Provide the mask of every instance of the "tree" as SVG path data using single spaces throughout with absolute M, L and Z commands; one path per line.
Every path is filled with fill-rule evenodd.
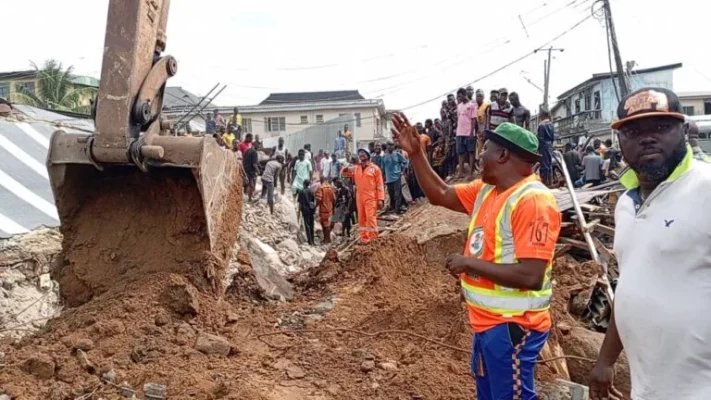
M 14 93 L 14 101 L 20 103 L 51 110 L 67 111 L 86 114 L 90 114 L 91 110 L 91 105 L 82 104 L 82 98 L 93 98 L 98 90 L 93 87 L 82 87 L 78 86 L 72 82 L 73 74 L 73 67 L 70 66 L 64 69 L 61 63 L 53 59 L 45 60 L 43 67 L 39 68 L 34 62 L 30 62 L 36 72 L 38 83 L 35 93 L 31 93 L 23 87 L 20 87 L 18 91 Z

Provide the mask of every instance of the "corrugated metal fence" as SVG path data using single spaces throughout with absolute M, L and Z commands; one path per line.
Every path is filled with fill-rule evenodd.
M 298 149 L 302 149 L 305 144 L 311 144 L 313 152 L 317 152 L 320 148 L 330 153 L 334 150 L 335 142 L 338 130 L 343 131 L 344 125 L 348 125 L 354 137 L 354 142 L 357 142 L 358 132 L 355 116 L 352 114 L 347 114 L 328 121 L 326 121 L 322 124 L 314 125 L 292 134 L 283 136 L 285 141 L 285 145 L 291 154 L 297 154 Z M 263 144 L 265 148 L 273 147 L 277 145 L 278 141 L 278 137 L 272 137 L 263 140 Z M 355 148 L 350 150 L 355 153 Z

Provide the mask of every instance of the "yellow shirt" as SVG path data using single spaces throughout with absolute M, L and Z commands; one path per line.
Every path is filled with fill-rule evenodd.
M 238 125 L 242 126 L 242 119 L 241 115 L 237 114 L 232 114 L 229 120 L 229 122 L 236 122 Z
M 232 149 L 233 142 L 235 138 L 235 135 L 231 133 L 226 133 L 222 135 L 222 137 L 226 144 L 228 148 Z
M 482 105 L 478 107 L 477 118 L 480 133 L 481 132 L 483 132 L 486 121 L 487 111 L 490 105 L 488 101 L 484 100 L 483 104 Z

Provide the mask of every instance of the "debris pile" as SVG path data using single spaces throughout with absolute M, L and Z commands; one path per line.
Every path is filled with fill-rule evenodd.
M 304 228 L 300 228 L 296 205 L 292 200 L 291 194 L 288 190 L 285 195 L 278 195 L 275 201 L 274 215 L 271 215 L 264 199 L 251 203 L 245 200 L 242 221 L 243 240 L 239 243 L 243 247 L 247 247 L 249 241 L 255 242 L 250 246 L 260 248 L 262 253 L 268 254 L 272 259 L 272 265 L 282 276 L 302 271 L 318 264 L 325 254 L 326 246 L 315 247 L 306 245 L 304 240 L 299 240 Z M 316 223 L 317 233 L 321 227 Z M 256 194 L 260 193 L 257 187 Z
M 272 268 L 276 258 L 286 266 L 279 249 L 286 238 L 278 236 L 285 229 L 278 218 L 272 220 L 263 204 L 248 204 L 245 210 L 262 216 L 245 217 L 245 226 L 225 277 L 226 296 L 201 286 L 200 281 L 172 270 L 157 270 L 131 275 L 50 321 L 42 331 L 13 345 L 0 343 L 6 366 L 0 370 L 0 392 L 16 400 L 72 400 L 92 393 L 97 398 L 130 398 L 278 400 L 295 399 L 473 399 L 476 393 L 470 372 L 471 335 L 456 280 L 443 271 L 445 256 L 462 251 L 469 217 L 426 204 L 415 208 L 389 226 L 380 238 L 367 245 L 355 244 L 346 252 L 330 249 L 321 263 L 290 278 L 294 286 L 283 276 L 287 270 Z M 572 247 L 558 256 L 553 272 L 554 294 L 552 310 L 554 326 L 549 345 L 540 360 L 536 375 L 542 390 L 551 399 L 571 399 L 575 387 L 560 382 L 570 381 L 585 384 L 603 334 L 591 331 L 584 317 L 591 291 L 602 274 L 602 265 Z M 616 382 L 623 390 L 629 374 L 622 359 Z M 270 254 L 257 242 L 256 238 L 275 252 Z M 293 299 L 289 302 L 261 301 L 265 299 Z M 272 224 L 275 229 L 257 229 Z M 237 210 L 235 225 L 241 220 Z
M 50 278 L 50 268 L 55 258 L 61 249 L 61 234 L 55 229 L 41 228 L 24 235 L 18 235 L 0 242 L 0 337 L 7 336 L 17 338 L 33 332 L 45 325 L 47 320 L 58 315 L 61 308 L 59 304 L 58 284 Z

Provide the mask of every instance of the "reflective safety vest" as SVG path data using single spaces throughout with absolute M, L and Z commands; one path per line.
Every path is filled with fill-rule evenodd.
M 510 288 L 495 284 L 486 278 L 461 274 L 461 285 L 467 305 L 506 317 L 519 316 L 532 311 L 544 311 L 549 308 L 552 294 L 552 261 L 548 262 L 545 274 L 542 289 L 537 291 L 531 290 Z M 518 203 L 525 195 L 537 192 L 552 196 L 550 190 L 539 181 L 531 181 L 524 184 L 509 195 L 503 206 L 495 216 L 494 258 L 493 262 L 497 264 L 514 264 L 518 262 L 515 255 L 514 239 L 512 225 L 512 216 Z M 495 189 L 493 185 L 484 184 L 476 198 L 469 227 L 469 247 L 471 256 L 480 257 L 484 244 L 483 226 L 476 226 L 477 216 L 485 200 Z

